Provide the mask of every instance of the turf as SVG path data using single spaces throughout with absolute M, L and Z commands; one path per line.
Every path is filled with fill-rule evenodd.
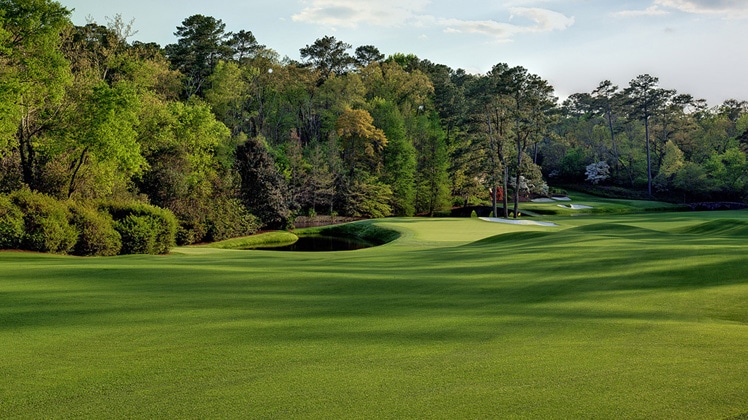
M 652 213 L 551 218 L 559 227 L 517 226 L 470 219 L 386 219 L 364 223 L 397 231 L 401 236 L 387 245 L 356 251 L 314 253 L 178 248 L 171 255 L 81 258 L 10 252 L 0 254 L 0 418 L 649 418 L 739 418 L 748 412 L 748 273 L 747 211 L 702 213 Z
M 687 206 L 660 202 L 656 201 L 613 199 L 601 198 L 578 192 L 571 192 L 568 197 L 572 201 L 534 202 L 522 203 L 521 209 L 528 213 L 547 215 L 565 216 L 591 214 L 616 214 L 638 212 L 667 211 L 684 211 L 690 208 Z M 571 204 L 575 204 L 590 205 L 592 207 L 581 209 L 571 209 L 562 207 Z

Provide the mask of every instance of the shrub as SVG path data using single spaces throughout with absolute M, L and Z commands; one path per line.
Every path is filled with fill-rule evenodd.
M 24 233 L 24 221 L 23 214 L 19 208 L 13 204 L 8 196 L 0 195 L 0 249 L 16 249 L 20 248 Z
M 114 227 L 121 236 L 122 243 L 121 254 L 138 254 L 142 253 L 153 254 L 166 254 L 175 244 L 177 221 L 172 212 L 155 206 L 137 202 L 111 202 L 100 205 L 100 209 L 107 211 L 114 220 Z
M 395 230 L 383 228 L 374 224 L 365 222 L 349 223 L 348 224 L 309 229 L 305 230 L 305 234 L 309 235 L 318 234 L 325 236 L 342 237 L 354 238 L 375 245 L 379 245 L 391 242 L 400 237 L 401 233 Z
M 158 254 L 156 227 L 152 218 L 145 216 L 138 216 L 133 214 L 129 214 L 114 224 L 115 228 L 121 236 L 122 240 L 121 254 Z
M 114 222 L 109 214 L 98 212 L 97 210 L 79 205 L 71 205 L 72 222 L 78 232 L 78 240 L 73 249 L 73 254 L 84 256 L 110 256 L 119 254 L 122 247 L 121 235 L 113 226 Z
M 230 238 L 246 236 L 254 234 L 260 228 L 262 223 L 260 219 L 249 213 L 246 207 L 238 199 L 223 199 L 215 201 L 210 213 L 210 218 L 208 222 L 208 229 L 205 239 L 210 242 L 223 240 Z
M 471 218 L 476 218 L 478 217 L 476 211 L 474 210 L 473 209 L 470 215 Z
M 204 200 L 184 200 L 171 208 L 179 223 L 176 239 L 177 245 L 187 245 L 199 242 L 212 242 L 235 237 L 251 235 L 259 229 L 261 222 L 247 210 L 240 200 L 219 196 Z
M 10 195 L 10 200 L 24 213 L 24 233 L 20 248 L 33 251 L 59 253 L 66 253 L 70 251 L 77 241 L 78 233 L 74 226 L 69 223 L 69 213 L 67 204 L 44 194 L 23 190 L 19 190 Z

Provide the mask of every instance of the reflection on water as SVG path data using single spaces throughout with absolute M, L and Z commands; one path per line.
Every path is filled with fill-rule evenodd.
M 325 236 L 302 236 L 293 244 L 279 247 L 269 248 L 261 248 L 266 250 L 283 251 L 304 251 L 308 252 L 331 251 L 336 251 L 353 250 L 367 248 L 373 245 L 360 241 L 344 238 Z

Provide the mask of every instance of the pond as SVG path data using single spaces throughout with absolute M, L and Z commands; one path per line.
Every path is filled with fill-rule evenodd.
M 284 251 L 304 251 L 309 252 L 332 251 L 336 251 L 353 250 L 367 248 L 373 246 L 372 244 L 350 238 L 346 238 L 326 236 L 301 236 L 294 244 L 270 248 L 262 248 L 263 250 Z

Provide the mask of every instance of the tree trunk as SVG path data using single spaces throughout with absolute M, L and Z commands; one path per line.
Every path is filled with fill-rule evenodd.
M 520 189 L 521 168 L 521 164 L 525 147 L 523 147 L 523 143 L 527 140 L 522 140 L 518 133 L 517 144 L 517 150 L 518 154 L 517 167 L 515 181 L 515 190 L 514 201 L 513 216 L 516 220 L 518 217 L 518 208 Z
M 648 122 L 649 118 L 647 115 L 644 119 L 645 125 L 646 152 L 647 162 L 648 189 L 649 196 L 653 195 L 652 194 L 652 181 L 651 160 L 650 143 Z
M 77 174 L 84 163 L 86 158 L 88 147 L 86 147 L 81 153 L 80 157 L 75 164 L 75 167 L 68 186 L 68 193 L 67 195 L 68 199 L 71 197 L 75 189 L 75 182 L 77 178 Z
M 614 171 L 616 179 L 618 178 L 619 172 L 619 158 L 617 146 L 615 136 L 612 119 L 611 111 L 608 109 L 607 114 L 608 125 L 612 142 L 613 154 L 615 162 L 615 166 Z
M 503 218 L 509 218 L 508 209 L 508 184 L 509 172 L 508 165 L 504 164 L 503 188 L 502 202 L 503 208 Z
M 492 213 L 493 217 L 500 217 L 498 216 L 497 195 L 498 189 L 498 185 L 494 185 L 491 192 L 492 198 Z
M 34 170 L 34 165 L 35 155 L 30 133 L 28 131 L 28 116 L 24 116 L 18 129 L 17 136 L 19 143 L 19 148 L 21 163 L 22 178 L 24 183 L 32 189 L 35 189 Z

